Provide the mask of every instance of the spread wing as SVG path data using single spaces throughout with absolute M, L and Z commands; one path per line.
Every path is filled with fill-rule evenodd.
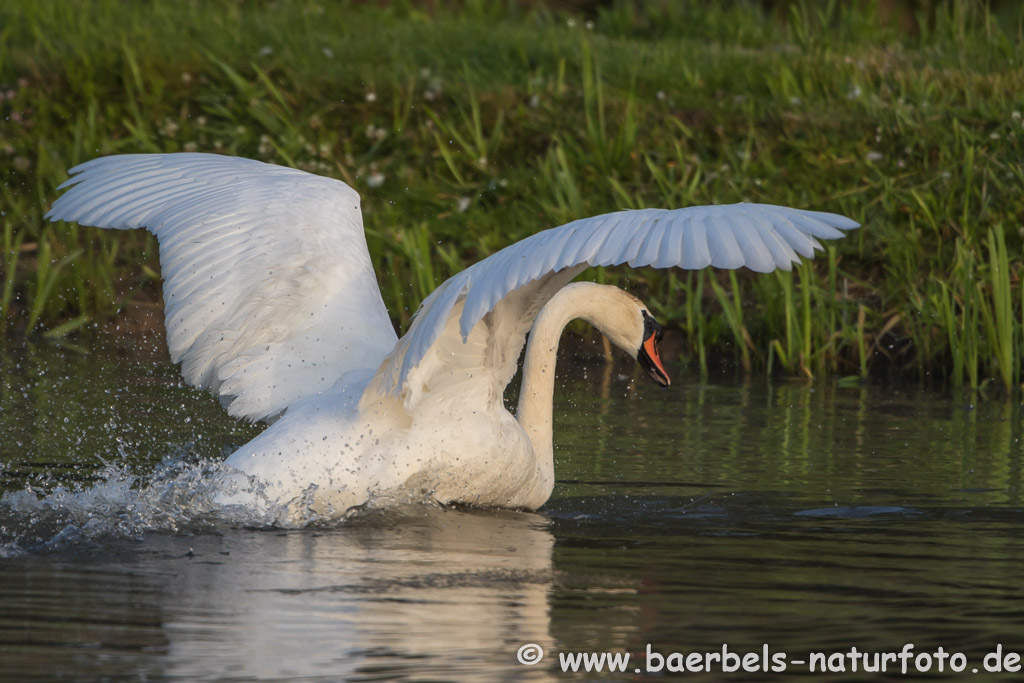
M 700 269 L 709 266 L 730 269 L 745 267 L 755 271 L 791 270 L 792 264 L 822 248 L 818 239 L 836 239 L 859 224 L 840 215 L 770 205 L 743 203 L 730 205 L 702 206 L 673 210 L 649 209 L 618 212 L 579 220 L 533 235 L 500 251 L 447 280 L 424 301 L 412 325 L 378 373 L 370 389 L 393 396 L 403 396 L 407 406 L 438 387 L 457 388 L 464 394 L 481 388 L 481 382 L 501 382 L 497 396 L 512 377 L 526 334 L 537 312 L 561 288 L 587 267 L 627 264 L 637 267 Z M 495 398 L 495 388 L 487 387 L 486 395 Z
M 344 183 L 292 169 L 241 158 L 202 154 L 146 154 L 104 157 L 76 166 L 62 188 L 69 188 L 46 215 L 51 219 L 115 229 L 147 228 L 158 237 L 164 286 L 165 316 L 170 354 L 189 384 L 217 392 L 231 415 L 254 420 L 272 417 L 299 400 L 327 388 L 349 370 L 377 367 L 398 340 L 385 310 L 366 246 L 358 194 Z

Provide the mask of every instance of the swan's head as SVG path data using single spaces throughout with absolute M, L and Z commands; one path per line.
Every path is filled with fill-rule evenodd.
M 610 341 L 624 350 L 637 360 L 654 382 L 663 387 L 670 386 L 670 380 L 660 358 L 659 346 L 663 333 L 662 327 L 650 313 L 642 302 L 634 296 L 616 287 L 599 285 L 591 285 L 587 287 L 580 287 L 580 292 L 588 298 L 586 306 L 596 308 L 600 311 L 584 317 L 597 327 Z
M 547 334 L 557 337 L 566 323 L 573 318 L 581 318 L 593 325 L 612 343 L 622 349 L 639 362 L 654 382 L 663 387 L 670 386 L 670 380 L 661 360 L 658 346 L 662 338 L 662 328 L 639 299 L 618 287 L 588 282 L 580 282 L 565 286 L 544 307 L 535 323 L 531 341 L 536 334 Z M 538 328 L 550 328 L 549 332 L 539 333 Z

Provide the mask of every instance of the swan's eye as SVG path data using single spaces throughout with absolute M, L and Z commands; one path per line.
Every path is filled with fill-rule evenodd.
M 642 312 L 644 323 L 644 330 L 643 337 L 645 340 L 653 337 L 656 342 L 660 342 L 663 335 L 663 328 L 646 310 L 642 310 Z

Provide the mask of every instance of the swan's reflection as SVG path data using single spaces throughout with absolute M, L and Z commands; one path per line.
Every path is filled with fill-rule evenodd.
M 376 679 L 546 680 L 549 660 L 528 668 L 516 662 L 517 648 L 532 642 L 551 652 L 548 603 L 553 539 L 542 516 L 509 512 L 421 509 L 372 513 L 340 529 L 281 533 L 237 530 L 215 536 L 154 538 L 150 549 L 163 558 L 152 569 L 164 572 L 173 567 L 176 575 L 168 586 L 164 628 L 169 641 L 163 674 L 193 680 L 212 678 L 323 677 L 340 680 Z

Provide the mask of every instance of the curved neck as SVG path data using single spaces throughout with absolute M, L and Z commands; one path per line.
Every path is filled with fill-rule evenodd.
M 606 315 L 609 290 L 625 295 L 618 288 L 586 282 L 565 286 L 542 308 L 531 329 L 524 359 L 522 381 L 516 418 L 530 440 L 538 467 L 538 480 L 535 486 L 539 500 L 538 506 L 548 499 L 554 484 L 553 443 L 553 397 L 557 351 L 561 333 L 568 322 L 576 318 L 582 318 L 604 332 L 603 320 Z

